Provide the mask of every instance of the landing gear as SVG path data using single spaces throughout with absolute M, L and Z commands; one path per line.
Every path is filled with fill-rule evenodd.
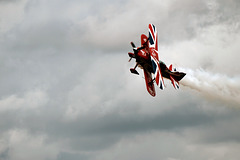
M 133 68 L 130 69 L 131 73 L 139 75 L 139 73 Z
M 151 80 L 148 84 L 151 85 L 155 82 L 155 78 Z
M 133 69 L 132 67 L 130 70 L 131 73 L 139 75 L 139 74 L 136 69 L 137 65 L 138 67 L 138 62 Z

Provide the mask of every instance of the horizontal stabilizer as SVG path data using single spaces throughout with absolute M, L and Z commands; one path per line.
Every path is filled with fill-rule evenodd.
M 174 80 L 174 79 L 170 74 L 170 79 L 172 84 L 175 89 L 179 89 L 179 82 Z

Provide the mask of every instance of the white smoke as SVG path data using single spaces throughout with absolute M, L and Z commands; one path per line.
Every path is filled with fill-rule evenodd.
M 231 77 L 224 75 L 216 73 L 212 73 L 205 71 L 202 69 L 195 70 L 187 69 L 180 69 L 183 71 L 188 74 L 180 81 L 181 86 L 182 85 L 198 91 L 206 97 L 210 99 L 211 99 L 228 103 L 232 104 L 238 107 L 240 107 L 240 77 Z

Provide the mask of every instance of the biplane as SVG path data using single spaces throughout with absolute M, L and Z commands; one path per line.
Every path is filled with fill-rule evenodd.
M 152 24 L 149 24 L 148 33 L 149 31 L 149 37 L 144 34 L 141 35 L 141 47 L 136 47 L 134 43 L 132 41 L 131 44 L 133 48 L 133 53 L 131 52 L 128 53 L 129 57 L 130 57 L 129 62 L 130 62 L 132 58 L 136 58 L 136 63 L 135 67 L 130 69 L 131 73 L 139 75 L 138 71 L 135 69 L 138 67 L 142 69 L 143 69 L 145 80 L 147 91 L 154 97 L 156 94 L 154 83 L 155 82 L 158 87 L 163 90 L 165 86 L 163 77 L 164 78 L 169 79 L 173 85 L 174 89 L 179 89 L 179 81 L 187 74 L 185 73 L 176 71 L 175 67 L 174 69 L 172 65 L 172 63 L 168 68 L 165 63 L 160 60 L 159 61 L 158 46 L 158 36 L 156 27 Z

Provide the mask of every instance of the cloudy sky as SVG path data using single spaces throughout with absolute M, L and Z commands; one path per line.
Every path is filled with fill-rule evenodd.
M 240 65 L 239 61 L 240 43 L 240 2 L 236 0 L 148 0 L 91 0 L 0 0 L 0 160 L 7 160 L 147 160 L 203 160 L 238 160 L 240 156 Z M 142 71 L 139 77 L 130 73 L 129 68 L 135 66 L 134 61 L 128 63 L 128 57 L 127 52 L 131 51 L 130 40 L 140 45 L 140 35 L 147 32 L 148 23 L 154 23 L 158 30 L 160 58 L 168 65 L 172 64 L 188 74 L 182 81 L 181 89 L 176 91 L 167 80 L 165 91 L 157 90 L 157 96 L 153 98 L 146 91 Z

